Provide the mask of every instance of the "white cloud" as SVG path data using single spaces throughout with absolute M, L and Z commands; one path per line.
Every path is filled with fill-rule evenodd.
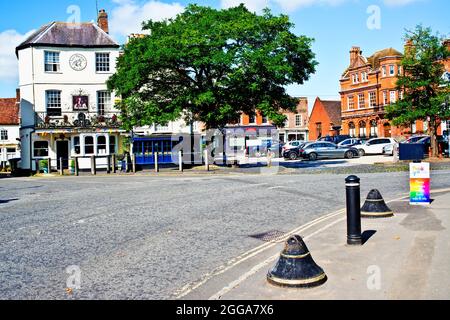
M 221 0 L 222 8 L 226 8 L 239 5 L 240 3 L 244 3 L 249 10 L 254 11 L 260 12 L 263 8 L 267 7 L 271 8 L 278 7 L 287 12 L 292 12 L 302 7 L 306 7 L 316 5 L 338 5 L 345 2 L 350 0 Z M 409 0 L 402 0 L 407 1 Z
M 248 9 L 253 12 L 259 12 L 263 9 L 270 6 L 269 5 L 270 0 L 221 0 L 221 7 L 223 8 L 227 8 L 239 6 L 243 2 L 247 8 Z
M 7 30 L 0 33 L 0 82 L 6 82 L 10 83 L 17 82 L 18 78 L 18 63 L 17 58 L 15 54 L 15 48 L 28 37 L 29 37 L 34 30 L 29 32 L 26 34 L 21 34 L 15 30 Z
M 241 3 L 244 3 L 247 8 L 251 11 L 261 12 L 263 8 L 267 7 L 272 8 L 280 8 L 282 11 L 290 13 L 304 7 L 308 7 L 316 5 L 323 6 L 336 6 L 353 0 L 221 0 L 221 8 L 227 8 L 237 6 Z M 410 4 L 414 2 L 422 1 L 424 0 L 383 0 L 384 4 L 388 6 L 402 6 Z M 128 1 L 126 0 L 114 0 L 117 1 Z
M 158 21 L 174 17 L 185 9 L 181 4 L 175 2 L 170 4 L 158 1 L 151 0 L 141 4 L 139 4 L 132 0 L 113 0 L 117 5 L 111 12 L 109 25 L 111 34 L 114 38 L 126 37 L 132 33 L 138 33 L 142 32 L 142 22 L 150 20 Z
M 419 0 L 384 0 L 385 5 L 390 6 L 402 6 L 410 4 L 414 2 L 421 1 Z

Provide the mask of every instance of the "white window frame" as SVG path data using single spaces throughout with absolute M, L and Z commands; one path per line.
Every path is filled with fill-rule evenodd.
M 396 95 L 396 91 L 390 91 L 389 98 L 389 103 L 391 104 L 396 103 L 397 99 Z
M 395 65 L 389 65 L 389 75 L 391 76 L 395 76 Z
M 350 95 L 348 96 L 347 97 L 347 104 L 348 110 L 353 110 L 354 108 L 354 95 Z M 351 107 L 352 105 L 352 109 Z
M 376 91 L 370 91 L 369 94 L 369 106 L 372 107 L 376 107 L 377 103 Z
M 62 116 L 62 101 L 61 94 L 62 94 L 61 90 L 50 89 L 45 91 L 45 100 L 46 112 L 47 116 L 59 117 Z M 48 109 L 60 109 L 59 115 L 50 115 Z M 57 95 L 51 97 L 50 94 L 55 94 Z M 52 99 L 52 102 L 49 102 L 50 98 Z M 50 103 L 53 105 L 49 107 Z
M 44 53 L 44 72 L 47 73 L 60 73 L 61 68 L 60 57 L 60 52 L 58 51 L 45 50 Z M 56 68 L 51 68 L 57 70 L 47 70 L 47 65 L 52 66 L 56 66 Z M 53 59 L 48 61 L 47 58 L 49 54 L 53 55 Z
M 72 153 L 76 156 L 103 156 L 110 155 L 110 135 L 106 133 L 99 133 L 95 134 L 91 133 L 83 133 L 76 136 L 72 136 Z M 100 154 L 98 151 L 98 137 L 101 137 L 99 136 L 104 136 L 106 140 L 106 151 L 105 155 L 104 153 Z M 93 149 L 94 153 L 86 153 L 85 150 L 86 146 L 85 141 L 86 137 L 92 137 L 93 139 Z M 74 143 L 75 137 L 79 137 L 80 139 L 80 153 L 75 153 L 75 147 Z M 117 145 L 118 139 L 116 135 L 116 141 L 115 148 L 117 148 Z
M 387 75 L 387 71 L 386 66 L 382 66 L 382 77 L 386 77 Z
M 48 140 L 36 140 L 34 141 L 33 142 L 33 148 L 32 152 L 33 156 L 33 159 L 47 159 L 49 157 L 50 153 L 50 144 Z M 45 151 L 45 148 L 35 148 L 35 143 L 38 142 L 43 142 L 47 143 L 47 149 L 46 147 L 47 153 L 47 155 L 40 156 L 36 156 L 35 154 L 35 150 L 39 150 L 44 149 Z
M 383 105 L 387 105 L 388 104 L 387 97 L 387 92 L 385 91 L 383 91 Z
M 95 69 L 97 73 L 110 73 L 111 71 L 111 53 L 109 52 L 96 52 L 95 55 Z
M 296 114 L 295 117 L 295 126 L 297 127 L 301 127 L 303 122 L 303 119 L 302 114 Z
M 365 97 L 364 93 L 359 93 L 358 96 L 358 109 L 362 109 L 365 108 Z M 361 99 L 362 101 L 362 106 L 361 103 Z M 362 100 L 361 98 L 362 96 Z
M 107 90 L 99 90 L 101 91 L 97 91 L 97 114 L 103 116 L 108 112 L 111 110 L 111 100 L 112 102 L 111 92 Z
M 1 128 L 0 131 L 0 140 L 2 141 L 6 141 L 10 140 L 8 138 L 8 130 L 3 128 Z

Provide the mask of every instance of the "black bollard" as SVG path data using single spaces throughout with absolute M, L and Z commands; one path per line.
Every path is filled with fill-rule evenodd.
M 351 175 L 345 179 L 346 187 L 346 197 L 347 219 L 347 244 L 352 245 L 362 245 L 361 228 L 361 222 L 360 199 L 360 180 L 357 176 Z

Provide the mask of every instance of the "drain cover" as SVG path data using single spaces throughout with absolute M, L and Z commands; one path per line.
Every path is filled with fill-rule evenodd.
M 258 234 L 250 235 L 250 237 L 267 242 L 276 242 L 280 241 L 285 237 L 286 233 L 282 231 L 276 230 L 272 230 L 270 231 Z

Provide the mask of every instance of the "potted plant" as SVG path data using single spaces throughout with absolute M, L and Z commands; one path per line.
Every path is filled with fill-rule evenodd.
M 40 169 L 42 169 L 44 174 L 48 174 L 49 173 L 48 170 L 48 160 L 44 159 L 39 161 L 39 165 Z
M 70 160 L 70 166 L 69 164 L 70 168 L 70 172 L 72 175 L 75 174 L 75 160 L 73 159 Z

